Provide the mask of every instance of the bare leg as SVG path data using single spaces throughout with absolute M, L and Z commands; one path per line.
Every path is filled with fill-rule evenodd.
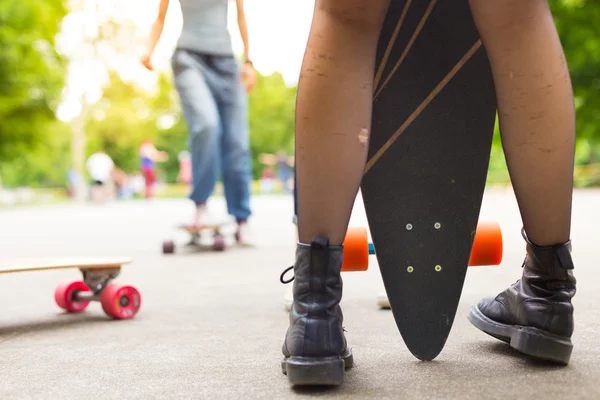
M 575 134 L 575 114 L 569 74 L 559 38 L 546 0 L 469 0 L 483 41 L 489 54 L 497 92 L 501 133 L 508 166 L 527 235 L 526 257 L 522 265 L 522 277 L 499 295 L 481 300 L 469 313 L 469 320 L 479 329 L 510 344 L 515 349 L 530 356 L 562 364 L 569 364 L 573 346 L 571 340 L 574 327 L 572 299 L 576 292 L 576 280 L 573 274 L 574 265 L 571 256 L 570 231 L 572 199 Z
M 343 257 L 343 242 L 352 209 L 364 170 L 369 140 L 376 45 L 389 0 L 316 0 L 312 25 L 299 81 L 296 114 L 296 173 L 299 239 L 294 266 L 286 269 L 280 278 L 283 283 L 286 272 L 294 268 L 293 299 L 289 316 L 290 323 L 282 349 L 283 355 L 282 370 L 292 385 L 338 385 L 343 382 L 345 371 L 353 366 L 353 354 L 347 344 L 343 327 L 343 315 L 340 305 L 343 286 L 341 276 Z
M 570 234 L 575 138 L 575 115 L 570 78 L 561 44 L 546 0 L 470 0 L 472 11 L 479 31 L 490 58 L 497 92 L 500 125 L 503 145 L 511 178 L 521 212 L 525 229 L 530 240 L 539 246 L 562 244 L 569 240 Z
M 344 239 L 352 209 L 362 178 L 369 142 L 376 46 L 380 31 L 390 0 L 317 0 L 312 25 L 298 85 L 296 117 L 296 155 L 298 195 L 298 220 L 299 238 L 302 243 L 309 243 L 314 236 L 328 237 L 330 245 L 340 245 Z

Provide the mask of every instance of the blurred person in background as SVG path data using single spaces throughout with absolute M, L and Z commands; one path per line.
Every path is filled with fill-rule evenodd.
M 281 183 L 282 187 L 282 191 L 285 193 L 289 193 L 291 190 L 289 185 L 292 174 L 293 166 L 293 157 L 289 157 L 285 151 L 281 151 L 276 154 L 277 166 L 277 175 Z
M 104 151 L 98 150 L 87 159 L 86 166 L 92 182 L 91 193 L 91 197 L 94 202 L 103 202 L 111 192 L 109 187 L 112 180 L 113 174 L 115 167 L 113 160 Z
M 228 0 L 178 0 L 181 6 L 183 25 L 171 63 L 176 88 L 178 92 L 189 131 L 189 145 L 192 163 L 193 188 L 189 197 L 196 204 L 193 225 L 200 226 L 208 223 L 207 201 L 213 191 L 221 170 L 228 213 L 236 218 L 239 243 L 245 245 L 251 244 L 247 221 L 251 214 L 250 199 L 251 165 L 246 91 L 251 91 L 255 85 L 256 74 L 249 56 L 248 35 L 243 0 L 236 0 L 238 28 L 245 46 L 241 68 L 234 57 L 230 34 L 227 26 Z M 153 70 L 151 58 L 162 33 L 170 0 L 160 0 L 157 15 L 140 62 L 149 70 Z
M 179 169 L 177 179 L 179 183 L 187 185 L 191 185 L 193 181 L 192 175 L 192 171 L 191 154 L 187 151 L 182 151 L 178 153 Z
M 164 162 L 168 160 L 168 154 L 163 151 L 159 151 L 149 139 L 145 139 L 140 147 L 139 153 L 141 166 L 141 170 L 145 180 L 145 198 L 150 199 L 154 197 L 154 190 L 156 182 L 156 162 Z

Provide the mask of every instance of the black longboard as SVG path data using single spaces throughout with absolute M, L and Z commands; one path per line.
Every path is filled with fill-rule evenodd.
M 395 321 L 408 348 L 419 360 L 432 360 L 442 351 L 452 326 L 461 294 L 478 220 L 487 174 L 496 114 L 496 95 L 488 59 L 474 24 L 467 0 L 409 1 L 392 1 L 381 34 L 377 52 L 371 136 L 367 163 L 361 189 L 378 262 Z

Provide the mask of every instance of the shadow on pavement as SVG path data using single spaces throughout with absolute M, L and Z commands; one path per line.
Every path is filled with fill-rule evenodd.
M 534 369 L 539 371 L 543 370 L 552 371 L 566 368 L 565 366 L 547 361 L 540 360 L 530 356 L 528 356 L 514 349 L 507 344 L 499 342 L 493 343 L 486 343 L 481 346 L 493 355 L 511 357 L 525 365 L 529 369 Z
M 99 314 L 93 315 L 75 315 L 63 313 L 59 313 L 50 319 L 17 323 L 5 325 L 0 325 L 0 343 L 8 341 L 25 334 L 42 332 L 66 330 L 75 327 L 81 327 L 101 323 L 116 323 L 120 322 Z

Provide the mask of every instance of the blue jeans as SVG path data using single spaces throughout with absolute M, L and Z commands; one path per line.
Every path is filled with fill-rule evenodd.
M 197 204 L 205 203 L 211 194 L 221 171 L 228 212 L 238 220 L 244 221 L 251 215 L 250 204 L 251 158 L 250 153 L 247 100 L 246 93 L 240 79 L 239 65 L 233 56 L 216 56 L 196 53 L 177 48 L 171 59 L 175 85 L 178 92 L 189 131 L 189 146 L 192 164 L 193 188 L 190 198 Z

